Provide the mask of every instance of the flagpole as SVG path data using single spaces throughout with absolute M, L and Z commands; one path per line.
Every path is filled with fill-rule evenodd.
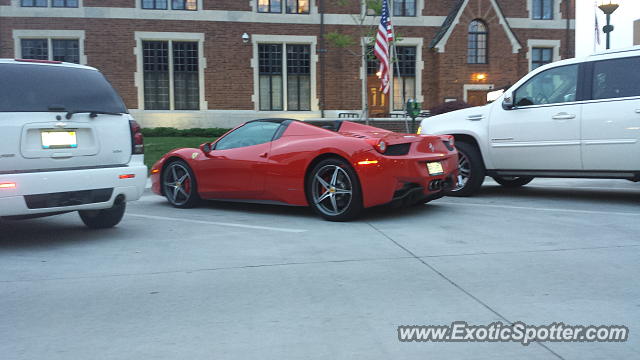
M 393 52 L 396 58 L 396 68 L 398 79 L 398 85 L 402 84 L 402 79 L 400 71 L 399 62 L 399 56 L 397 51 L 396 42 L 395 26 L 392 26 L 393 42 Z M 407 116 L 408 113 L 406 108 L 406 104 L 405 93 L 404 88 L 402 88 L 402 100 L 404 112 L 404 117 L 406 132 L 409 133 L 409 126 Z M 391 67 L 390 72 L 390 77 L 391 87 L 393 91 L 391 91 L 390 98 L 391 111 L 393 111 L 394 99 L 393 92 L 396 91 L 394 84 L 393 67 Z M 389 17 L 391 22 L 392 13 L 393 12 L 389 11 Z M 393 61 L 393 57 L 389 60 Z

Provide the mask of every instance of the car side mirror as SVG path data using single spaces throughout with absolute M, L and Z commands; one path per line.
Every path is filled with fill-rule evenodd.
M 204 143 L 199 146 L 200 150 L 206 155 L 208 155 L 212 150 L 212 148 L 211 143 Z
M 505 94 L 505 95 L 502 102 L 502 106 L 504 110 L 512 110 L 514 107 L 513 99 L 512 94 Z

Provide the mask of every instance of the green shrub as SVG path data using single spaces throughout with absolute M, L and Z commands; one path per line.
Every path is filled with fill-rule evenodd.
M 178 129 L 171 127 L 157 127 L 153 128 L 143 128 L 142 132 L 145 137 L 215 137 L 219 137 L 230 130 L 226 128 L 198 128 L 182 129 Z

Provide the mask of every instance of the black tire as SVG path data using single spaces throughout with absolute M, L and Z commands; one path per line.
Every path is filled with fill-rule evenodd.
M 81 219 L 86 226 L 92 229 L 104 229 L 113 227 L 119 223 L 122 219 L 126 209 L 126 201 L 120 201 L 112 206 L 111 208 L 99 210 L 84 210 L 78 212 Z
M 459 154 L 459 170 L 460 174 L 459 179 L 460 184 L 461 176 L 465 180 L 463 185 L 460 185 L 446 194 L 450 196 L 465 197 L 472 196 L 480 190 L 486 176 L 486 171 L 480 151 L 475 145 L 460 141 L 455 144 Z M 468 163 L 464 165 L 465 158 Z
M 530 183 L 534 178 L 535 177 L 504 177 L 494 176 L 493 178 L 496 182 L 505 187 L 510 188 L 516 188 L 524 186 Z
M 346 221 L 354 219 L 360 215 L 363 209 L 362 196 L 360 184 L 358 177 L 354 169 L 345 161 L 339 158 L 329 158 L 321 161 L 312 168 L 307 178 L 305 186 L 305 190 L 308 202 L 311 207 L 317 214 L 330 221 Z
M 198 205 L 201 200 L 198 194 L 197 187 L 197 182 L 194 173 L 187 163 L 181 160 L 175 160 L 166 165 L 162 171 L 161 180 L 162 192 L 171 205 L 178 208 L 192 208 Z

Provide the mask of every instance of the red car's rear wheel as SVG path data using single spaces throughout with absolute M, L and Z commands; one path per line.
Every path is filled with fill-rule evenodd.
M 332 221 L 343 221 L 350 220 L 358 216 L 361 212 L 363 207 L 360 186 L 357 175 L 351 166 L 343 160 L 336 158 L 329 158 L 320 162 L 313 168 L 307 181 L 306 191 L 308 200 L 310 205 L 314 211 L 326 219 Z
M 190 208 L 196 206 L 200 200 L 197 191 L 197 184 L 193 173 L 188 164 L 181 160 L 177 160 L 168 164 L 163 171 L 162 176 L 162 180 L 163 192 L 168 201 L 174 206 L 180 208 Z

